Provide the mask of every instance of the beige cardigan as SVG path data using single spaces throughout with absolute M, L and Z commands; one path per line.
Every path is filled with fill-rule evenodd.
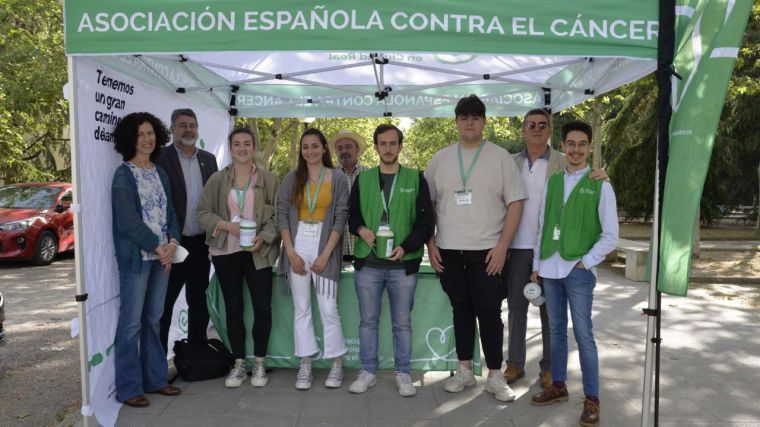
M 254 264 L 257 270 L 273 266 L 279 255 L 280 236 L 277 230 L 277 222 L 276 213 L 278 186 L 277 177 L 272 173 L 257 166 L 257 178 L 254 188 L 254 218 L 257 224 L 257 233 L 264 241 L 263 246 L 257 251 L 252 253 Z M 206 232 L 206 243 L 211 247 L 222 249 L 226 248 L 228 231 L 220 230 L 214 235 L 219 220 L 230 221 L 227 203 L 227 196 L 233 187 L 234 183 L 233 165 L 232 164 L 213 174 L 204 186 L 196 213 L 199 222 Z

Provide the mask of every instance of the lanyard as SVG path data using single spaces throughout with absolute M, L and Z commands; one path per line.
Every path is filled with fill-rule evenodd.
M 465 173 L 463 164 L 461 144 L 462 143 L 458 144 L 458 155 L 460 175 L 463 185 L 463 189 L 466 189 L 467 183 L 474 169 L 476 163 L 483 147 L 485 142 L 481 142 L 478 147 L 470 164 L 466 173 Z
M 313 198 L 312 197 L 310 187 L 310 180 L 307 180 L 306 186 L 307 200 L 307 204 L 310 217 L 310 221 L 313 222 L 313 214 L 315 210 L 317 198 L 319 194 L 324 177 L 325 173 L 325 168 L 323 164 Z
M 395 190 L 397 180 L 399 173 L 397 172 L 394 176 L 389 197 L 386 203 L 384 187 L 380 192 L 383 209 L 386 219 L 390 224 L 389 211 L 389 207 L 391 203 Z
M 243 187 L 239 189 L 236 185 L 236 181 L 233 175 L 233 188 L 236 194 L 237 202 L 239 209 L 240 217 L 243 218 L 243 214 L 245 201 L 245 194 L 250 186 L 252 177 L 252 175 L 249 179 L 247 183 Z

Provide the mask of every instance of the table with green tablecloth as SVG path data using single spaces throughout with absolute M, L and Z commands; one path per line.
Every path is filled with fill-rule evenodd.
M 416 371 L 455 371 L 458 363 L 456 355 L 451 305 L 448 298 L 441 288 L 438 278 L 429 265 L 422 265 L 419 273 L 412 316 L 412 349 L 411 368 Z M 295 368 L 299 367 L 299 358 L 294 356 L 293 324 L 294 320 L 292 298 L 286 290 L 288 282 L 275 277 L 272 301 L 272 326 L 267 355 L 267 367 Z M 359 369 L 359 331 L 360 317 L 352 267 L 347 266 L 342 273 L 338 289 L 338 302 L 345 341 L 348 351 L 344 358 L 344 367 Z M 384 293 L 379 329 L 378 346 L 379 369 L 393 369 L 392 330 L 387 293 Z M 212 321 L 222 341 L 229 347 L 225 317 L 225 308 L 222 294 L 215 275 L 212 275 L 207 293 L 207 300 Z M 253 320 L 253 312 L 249 294 L 246 289 L 244 296 L 244 321 L 246 333 L 246 353 L 250 362 L 253 357 L 253 344 L 251 332 Z M 317 340 L 322 348 L 322 328 L 316 298 L 312 288 L 312 308 Z M 475 340 L 474 366 L 476 374 L 481 372 L 479 342 Z M 322 359 L 320 353 L 313 358 L 314 368 L 329 368 L 330 361 Z

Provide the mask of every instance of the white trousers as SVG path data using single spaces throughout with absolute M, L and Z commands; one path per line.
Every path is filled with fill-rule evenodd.
M 312 282 L 317 290 L 316 294 L 323 331 L 324 351 L 321 358 L 330 359 L 344 355 L 347 351 L 337 306 L 337 283 L 311 272 L 311 266 L 319 254 L 319 245 L 322 223 L 317 224 L 317 231 L 315 236 L 306 235 L 304 231 L 305 224 L 302 220 L 299 225 L 294 244 L 295 251 L 304 260 L 306 275 L 296 274 L 291 267 L 290 276 L 290 283 L 294 306 L 294 327 L 295 357 L 311 357 L 321 352 L 315 335 L 311 307 L 311 290 Z

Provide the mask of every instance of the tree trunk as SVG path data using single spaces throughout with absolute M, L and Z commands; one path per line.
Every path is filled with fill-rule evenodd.
M 601 131 L 600 102 L 599 97 L 594 99 L 592 111 L 592 124 L 593 140 L 596 141 L 595 148 L 593 152 L 593 160 L 592 169 L 600 169 L 602 165 L 602 152 Z
M 755 228 L 754 232 L 755 236 L 760 236 L 760 164 L 758 164 L 758 192 L 757 203 L 755 213 L 756 211 L 756 221 Z
M 276 150 L 277 145 L 283 135 L 287 134 L 293 128 L 298 125 L 298 121 L 294 119 L 289 119 L 275 118 L 266 145 L 262 148 L 261 159 L 262 164 L 266 165 L 266 167 L 271 169 L 271 161 Z
M 700 212 L 700 209 L 698 206 L 696 217 L 694 237 L 694 245 L 693 249 L 692 258 L 699 258 L 701 254 L 701 249 L 700 245 L 701 237 Z
M 294 132 L 291 134 L 290 147 L 290 169 L 293 170 L 296 168 L 298 158 L 299 144 L 299 132 Z

